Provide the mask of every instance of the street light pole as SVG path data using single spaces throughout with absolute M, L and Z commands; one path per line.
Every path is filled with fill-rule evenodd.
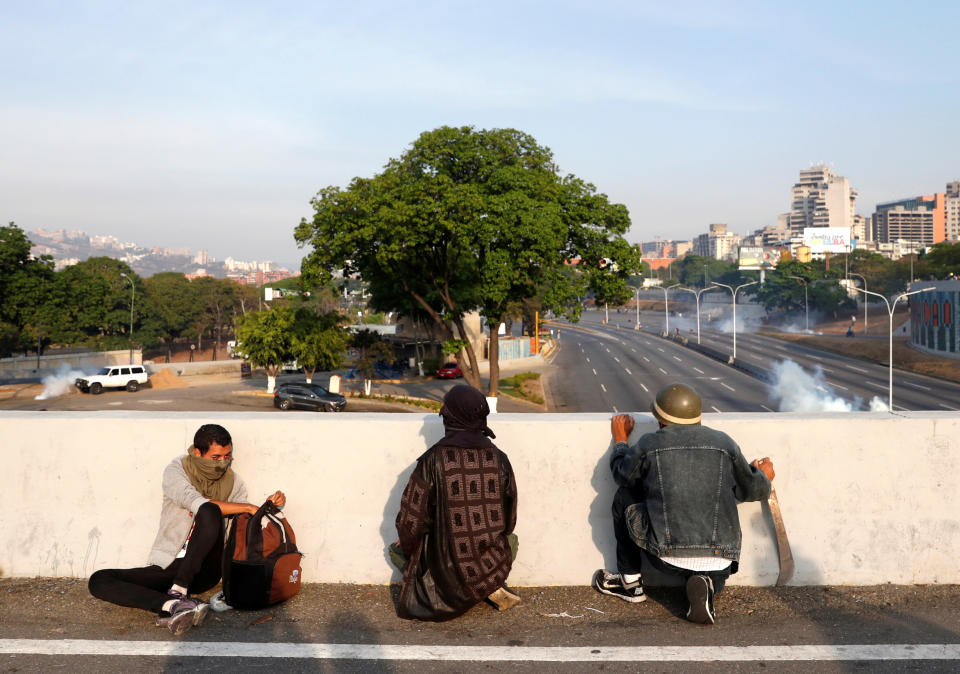
M 718 286 L 724 287 L 731 291 L 733 302 L 733 350 L 732 359 L 736 361 L 736 293 L 743 288 L 758 283 L 758 281 L 752 281 L 734 288 L 729 285 L 719 283 L 714 281 L 712 284 Z
M 664 291 L 665 301 L 665 335 L 669 336 L 669 323 L 668 300 L 668 290 L 674 286 L 660 286 L 660 289 Z
M 133 330 L 134 312 L 135 290 L 135 286 L 133 280 L 125 273 L 121 272 L 119 276 L 126 278 L 131 284 L 130 322 L 129 336 L 130 346 L 129 360 L 130 364 L 133 364 Z
M 715 287 L 707 287 L 696 290 L 679 286 L 676 286 L 676 289 L 693 293 L 696 299 L 697 325 L 697 344 L 701 344 L 700 313 L 700 296 L 705 292 L 716 289 Z
M 808 294 L 808 290 L 807 281 L 801 277 L 793 276 L 788 276 L 785 278 L 789 278 L 799 280 L 803 283 L 804 287 L 805 297 L 805 330 L 809 333 L 809 315 Z
M 636 311 L 636 315 L 635 330 L 639 332 L 640 326 L 640 320 L 639 299 L 639 295 L 640 287 L 634 287 L 635 298 L 636 306 L 635 304 Z
M 864 297 L 864 328 L 863 332 L 866 337 L 868 330 L 868 298 Z M 858 277 L 863 281 L 863 288 L 865 292 L 867 289 L 867 282 L 864 276 L 860 274 L 852 272 L 848 275 Z
M 890 412 L 893 412 L 893 383 L 892 379 L 893 367 L 893 351 L 892 347 L 893 327 L 893 317 L 896 305 L 898 301 L 908 296 L 935 290 L 932 286 L 920 290 L 902 293 L 894 298 L 892 307 L 887 298 L 881 294 L 864 289 L 856 288 L 861 292 L 879 297 L 884 301 L 887 307 L 889 316 L 889 342 L 888 365 L 888 407 Z

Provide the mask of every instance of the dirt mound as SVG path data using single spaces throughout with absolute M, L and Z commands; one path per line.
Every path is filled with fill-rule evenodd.
M 188 386 L 178 375 L 168 369 L 161 369 L 150 377 L 150 381 L 152 388 L 157 389 L 175 388 Z

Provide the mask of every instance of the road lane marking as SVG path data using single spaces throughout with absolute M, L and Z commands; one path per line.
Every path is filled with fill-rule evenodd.
M 597 372 L 596 370 L 592 368 L 593 373 L 596 377 L 597 376 Z
M 636 349 L 632 347 L 631 346 L 631 351 L 635 353 L 636 353 Z
M 683 362 L 681 357 L 673 356 L 674 359 L 680 362 Z
M 657 350 L 663 353 L 665 353 L 664 349 L 660 347 L 657 347 Z
M 760 407 L 769 412 L 773 412 L 774 411 L 762 404 L 760 404 Z
M 888 385 L 886 384 L 879 384 L 874 382 L 868 381 L 864 381 L 865 384 L 869 385 L 882 390 L 889 390 Z
M 614 413 L 618 413 L 618 408 L 617 410 L 616 406 L 613 406 L 613 411 Z
M 590 363 L 591 362 L 589 357 L 587 357 L 585 358 L 587 363 Z
M 657 368 L 665 375 L 669 374 L 668 373 L 665 369 L 661 368 Z
M 810 355 L 809 357 L 815 360 L 819 361 L 823 361 L 823 358 L 822 358 L 818 356 Z
M 624 369 L 628 375 L 632 376 L 632 371 L 631 373 L 630 369 L 625 367 Z
M 856 367 L 848 364 L 844 364 L 844 367 L 861 373 L 868 374 L 869 374 L 869 370 Z
M 956 408 L 954 408 L 942 403 L 938 403 L 940 406 L 946 409 L 954 411 L 960 411 Z
M 618 363 L 620 363 L 619 358 L 615 357 L 614 356 L 614 360 Z
M 649 390 L 643 383 L 639 383 L 644 392 L 649 392 Z
M 713 406 L 711 406 L 711 409 L 718 413 L 723 413 L 717 407 Z
M 234 642 L 49 639 L 0 639 L 0 653 L 22 655 L 85 656 L 182 658 L 191 657 L 244 658 L 274 658 L 324 660 L 384 660 L 494 662 L 729 662 L 810 662 L 960 660 L 960 644 L 844 644 L 721 646 L 491 646 L 364 644 L 281 642 Z
M 609 348 L 605 347 L 605 349 L 609 354 L 610 352 Z
M 910 382 L 903 382 L 905 385 L 927 391 L 933 390 L 929 387 L 928 387 Z
M 843 386 L 832 382 L 826 382 L 832 387 L 847 391 L 850 389 L 848 388 Z
M 774 345 L 773 349 L 774 348 L 785 352 L 789 350 L 785 348 L 785 347 L 777 345 Z
M 644 356 L 642 357 L 645 362 L 650 362 L 650 359 L 648 357 Z
M 696 367 L 693 367 L 694 370 L 702 375 L 706 374 L 703 371 Z
M 607 391 L 604 385 L 602 383 L 600 384 L 603 391 L 604 392 L 606 393 Z
M 644 343 L 648 346 L 652 345 L 651 344 L 649 341 L 645 340 L 644 339 Z
M 820 367 L 822 371 L 830 374 L 834 374 L 836 371 L 832 369 L 824 367 Z
M 735 389 L 732 387 L 723 382 L 720 382 L 720 385 L 724 387 L 733 392 L 735 392 Z

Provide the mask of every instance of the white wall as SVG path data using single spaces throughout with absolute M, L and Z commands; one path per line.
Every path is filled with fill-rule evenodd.
M 417 457 L 442 434 L 438 415 L 273 413 L 1 412 L 0 417 L 0 487 L 5 511 L 0 519 L 0 576 L 87 576 L 99 568 L 142 566 L 154 535 L 160 508 L 160 475 L 166 464 L 189 444 L 201 423 L 222 423 L 233 433 L 237 468 L 257 501 L 279 487 L 288 494 L 287 514 L 296 529 L 308 582 L 385 583 L 400 576 L 389 566 L 384 547 L 395 538 L 394 520 L 405 481 Z M 960 413 L 870 414 L 705 414 L 705 423 L 728 432 L 739 441 L 748 459 L 769 454 L 778 472 L 776 484 L 797 567 L 794 584 L 959 583 L 960 555 Z M 498 445 L 510 455 L 518 483 L 520 552 L 510 580 L 513 585 L 587 585 L 595 568 L 616 566 L 609 507 L 615 487 L 609 475 L 609 416 L 601 414 L 555 415 L 498 415 L 491 419 Z M 751 585 L 772 585 L 778 573 L 772 528 L 758 503 L 739 507 L 745 542 L 740 571 L 730 582 Z M 640 415 L 637 433 L 654 429 L 651 416 Z

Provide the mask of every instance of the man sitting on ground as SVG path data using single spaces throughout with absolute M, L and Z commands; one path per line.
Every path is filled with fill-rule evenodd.
M 456 385 L 445 395 L 441 412 L 446 435 L 420 457 L 401 498 L 401 508 L 396 520 L 399 542 L 391 546 L 391 556 L 404 574 L 397 607 L 399 617 L 438 621 L 457 617 L 484 599 L 503 611 L 521 600 L 504 586 L 514 558 L 517 492 L 513 472 L 508 457 L 489 440 L 495 436 L 487 425 L 489 406 L 483 394 L 470 386 Z
M 194 436 L 194 442 L 185 455 L 178 456 L 165 468 L 162 479 L 162 505 L 159 529 L 145 567 L 130 569 L 104 569 L 92 574 L 88 585 L 92 596 L 119 605 L 158 612 L 157 625 L 166 627 L 178 635 L 201 623 L 209 611 L 209 604 L 189 597 L 190 593 L 202 593 L 212 588 L 220 581 L 224 539 L 224 516 L 245 513 L 255 514 L 258 507 L 247 502 L 247 491 L 242 479 L 232 471 L 232 439 L 227 430 L 219 425 L 209 424 L 201 427 Z M 285 495 L 278 491 L 268 498 L 280 508 L 285 504 Z
M 649 568 L 684 580 L 689 606 L 686 618 L 695 623 L 714 624 L 713 596 L 722 590 L 727 578 L 736 571 L 742 544 L 737 503 L 769 498 L 774 471 L 769 457 L 748 464 L 737 444 L 727 434 L 701 425 L 701 398 L 692 388 L 675 383 L 660 390 L 650 408 L 661 430 L 643 435 L 631 448 L 626 441 L 635 424 L 631 415 L 615 415 L 610 423 L 615 444 L 610 464 L 618 488 L 612 505 L 619 575 L 600 568 L 592 581 L 598 591 L 633 603 L 645 600 L 641 572 Z

